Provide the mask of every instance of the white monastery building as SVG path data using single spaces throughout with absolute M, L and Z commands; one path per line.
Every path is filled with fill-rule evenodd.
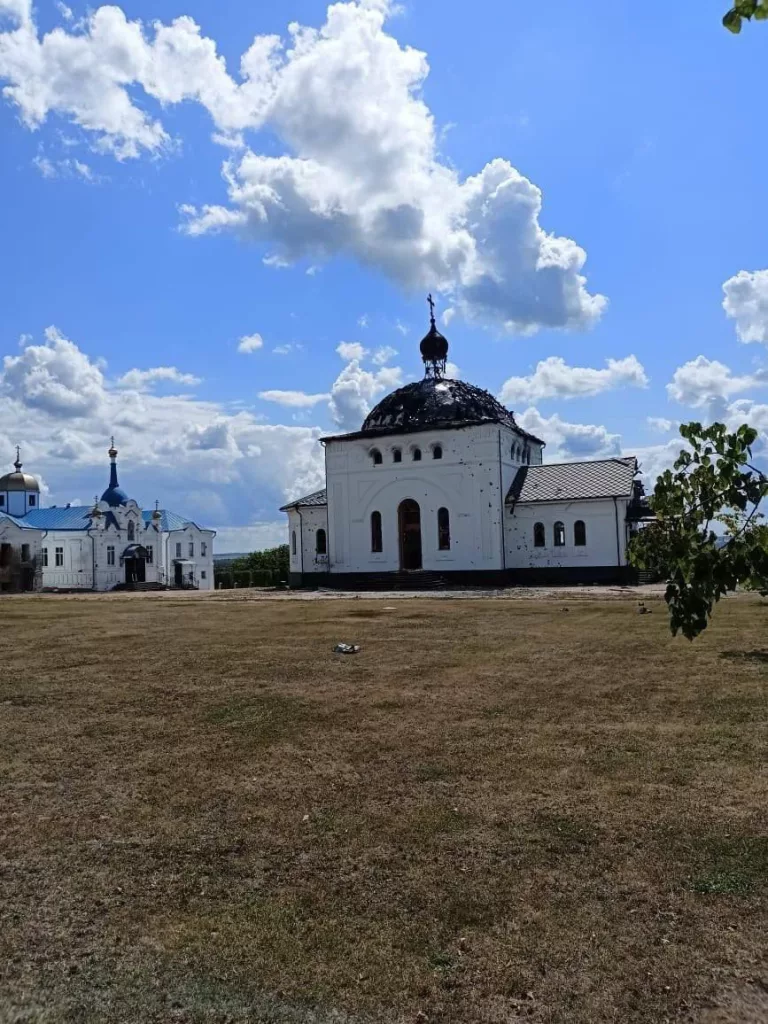
M 432 312 L 430 329 L 420 346 L 425 368 L 425 378 L 395 390 L 371 411 L 357 432 L 323 438 L 326 462 L 326 488 L 284 505 L 289 520 L 290 582 L 294 586 L 346 587 L 459 584 L 501 585 L 574 582 L 627 582 L 634 577 L 627 561 L 627 540 L 639 521 L 648 515 L 635 457 L 557 464 L 543 463 L 544 441 L 519 428 L 513 415 L 490 394 L 470 384 L 445 378 L 448 342 L 437 329 Z
M 93 507 L 74 506 L 41 508 L 39 482 L 23 471 L 18 448 L 15 471 L 0 477 L 0 590 L 74 590 L 105 591 L 116 589 L 156 589 L 170 587 L 210 590 L 214 588 L 213 561 L 214 534 L 182 516 L 164 509 L 144 510 L 118 486 L 117 452 L 113 442 L 110 448 L 110 484 Z

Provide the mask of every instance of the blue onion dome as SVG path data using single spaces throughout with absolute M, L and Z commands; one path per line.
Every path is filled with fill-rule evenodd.
M 108 487 L 101 496 L 101 500 L 105 502 L 111 507 L 117 507 L 125 505 L 129 500 L 128 496 L 118 483 L 116 460 L 118 453 L 115 447 L 113 438 L 108 453 L 111 462 L 110 473 L 110 481 Z

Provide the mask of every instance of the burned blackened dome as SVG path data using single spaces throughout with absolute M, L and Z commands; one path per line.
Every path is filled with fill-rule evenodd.
M 437 328 L 433 319 L 428 332 L 422 340 L 420 344 L 420 351 L 425 364 L 440 362 L 444 364 L 447 359 L 449 346 L 448 341 L 440 332 Z
M 450 428 L 486 423 L 495 423 L 516 428 L 514 417 L 490 393 L 461 381 L 429 376 L 400 388 L 384 398 L 367 416 L 362 427 L 362 433 L 368 434 L 417 431 L 429 429 Z

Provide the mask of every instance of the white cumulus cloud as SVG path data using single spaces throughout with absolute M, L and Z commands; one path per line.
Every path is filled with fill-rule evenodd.
M 264 344 L 263 339 L 260 334 L 256 333 L 241 337 L 238 344 L 238 352 L 245 354 L 249 354 L 262 348 Z
M 352 359 L 343 369 L 332 386 L 329 407 L 332 418 L 338 427 L 345 431 L 355 431 L 360 429 L 363 421 L 376 400 L 385 393 L 393 390 L 402 384 L 402 370 L 398 367 L 384 367 L 374 372 L 363 369 L 357 359 Z
M 511 377 L 503 384 L 500 395 L 501 401 L 508 405 L 526 404 L 550 398 L 571 398 L 592 396 L 614 388 L 627 386 L 644 387 L 648 386 L 648 379 L 642 365 L 634 355 L 621 359 L 608 359 L 606 368 L 600 369 L 585 367 L 569 366 L 562 357 L 552 356 L 539 362 L 533 374 L 526 377 Z
M 53 504 L 79 499 L 86 503 L 106 486 L 109 471 L 106 450 L 113 433 L 117 442 L 121 485 L 147 508 L 158 497 L 162 504 L 211 527 L 239 527 L 249 523 L 274 520 L 284 499 L 322 487 L 324 477 L 320 427 L 263 423 L 251 413 L 186 394 L 158 395 L 147 389 L 141 373 L 157 376 L 151 371 L 138 371 L 137 387 L 106 378 L 101 360 L 94 360 L 54 328 L 49 328 L 43 345 L 28 339 L 20 355 L 5 357 L 0 374 L 0 455 L 9 456 L 16 441 L 23 444 L 25 468 L 48 481 Z
M 385 345 L 377 348 L 373 353 L 372 358 L 372 362 L 377 365 L 382 366 L 387 363 L 398 354 L 398 350 L 391 346 Z
M 728 366 L 718 361 L 699 355 L 676 369 L 671 382 L 665 387 L 670 398 L 684 405 L 694 408 L 706 409 L 711 418 L 720 418 L 726 414 L 727 400 L 737 394 L 754 388 L 768 386 L 768 370 L 764 369 L 745 375 L 734 375 Z
M 603 425 L 573 423 L 565 421 L 557 414 L 545 418 L 535 407 L 530 407 L 516 417 L 518 424 L 525 430 L 544 440 L 547 445 L 545 456 L 547 462 L 587 460 L 617 456 L 621 454 L 621 438 L 619 434 L 610 433 Z
M 145 370 L 133 369 L 124 374 L 117 382 L 120 386 L 141 391 L 147 389 L 160 382 L 167 382 L 181 385 L 187 387 L 193 387 L 200 383 L 201 379 L 189 373 L 185 373 L 172 366 L 150 368 Z
M 362 344 L 355 342 L 342 342 L 337 346 L 336 351 L 341 358 L 347 361 L 355 359 L 359 361 L 363 360 L 369 352 Z
M 259 392 L 260 399 L 293 408 L 310 408 L 330 398 L 330 393 L 311 394 L 297 390 L 282 390 L 275 389 Z
M 574 240 L 550 232 L 541 223 L 541 190 L 502 157 L 495 159 L 467 178 L 439 159 L 434 117 L 420 94 L 429 70 L 426 54 L 398 42 L 385 28 L 394 5 L 386 0 L 351 0 L 331 4 L 320 29 L 290 24 L 288 43 L 274 35 L 256 36 L 240 60 L 239 75 L 233 77 L 215 44 L 188 15 L 147 27 L 115 6 L 99 6 L 82 23 L 39 34 L 24 0 L 1 0 L 18 24 L 0 34 L 0 78 L 6 81 L 4 95 L 32 130 L 56 114 L 91 134 L 95 147 L 125 160 L 166 149 L 173 143 L 161 119 L 163 108 L 188 101 L 202 105 L 210 115 L 217 138 L 234 147 L 224 167 L 228 202 L 181 208 L 189 234 L 226 231 L 269 247 L 265 262 L 278 268 L 307 257 L 314 267 L 339 254 L 381 271 L 405 289 L 439 289 L 450 299 L 450 309 L 474 321 L 525 335 L 542 328 L 587 328 L 599 318 L 607 300 L 589 292 L 582 272 L 587 254 Z M 282 152 L 267 155 L 249 148 L 245 133 L 264 128 L 282 143 Z
M 768 345 L 768 269 L 753 272 L 741 271 L 726 281 L 723 285 L 724 296 L 723 307 L 727 315 L 736 321 L 737 336 L 743 343 L 758 342 Z
M 73 343 L 52 326 L 45 330 L 46 345 L 28 344 L 19 356 L 5 356 L 3 363 L 3 371 L 0 377 L 0 387 L 4 393 L 25 405 L 63 418 L 78 417 L 95 413 L 102 402 L 104 391 L 104 379 L 101 370 Z

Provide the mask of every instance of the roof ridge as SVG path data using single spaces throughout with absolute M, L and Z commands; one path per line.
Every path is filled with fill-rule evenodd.
M 594 465 L 610 463 L 625 463 L 632 460 L 637 461 L 637 456 L 611 456 L 606 458 L 596 459 L 585 459 L 574 461 L 550 462 L 530 465 L 525 468 L 535 469 L 550 468 L 566 466 Z

